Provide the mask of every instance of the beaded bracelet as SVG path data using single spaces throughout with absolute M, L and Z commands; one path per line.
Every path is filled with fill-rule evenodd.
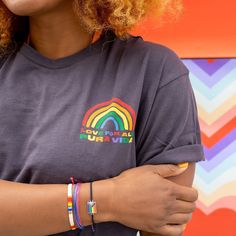
M 78 183 L 78 181 L 75 185 L 74 177 L 70 177 L 72 183 L 68 184 L 68 211 L 70 226 L 71 229 L 74 230 L 78 228 L 83 229 L 84 227 L 81 223 L 79 215 L 79 211 L 78 207 L 79 205 L 79 190 L 81 187 L 81 183 Z M 95 232 L 95 225 L 93 215 L 97 213 L 96 203 L 93 199 L 92 184 L 92 182 L 90 182 L 90 201 L 87 202 L 87 210 L 89 215 L 91 215 L 92 219 L 92 225 L 91 225 L 93 233 Z M 73 191 L 74 184 L 75 186 L 74 190 Z M 76 224 L 75 225 L 74 218 L 76 222 Z
M 68 184 L 68 195 L 67 200 L 68 214 L 70 226 L 71 230 L 75 230 L 76 228 L 74 221 L 73 212 L 72 194 L 73 189 L 71 188 L 73 188 L 73 184 L 69 183 L 71 184 Z

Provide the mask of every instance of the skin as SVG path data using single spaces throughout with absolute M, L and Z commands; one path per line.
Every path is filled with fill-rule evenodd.
M 186 170 L 174 165 L 146 165 L 129 169 L 117 176 L 109 179 L 94 181 L 93 186 L 94 198 L 98 205 L 98 213 L 94 216 L 95 223 L 107 222 L 111 221 L 120 223 L 133 228 L 141 230 L 141 234 L 150 236 L 157 235 L 178 236 L 182 234 L 184 230 L 184 225 L 191 219 L 191 215 L 195 208 L 195 202 L 197 199 L 197 191 L 192 188 L 179 185 L 170 180 L 164 179 L 171 176 L 182 176 L 183 180 L 192 172 L 191 167 Z M 68 216 L 66 207 L 67 203 L 67 184 L 26 184 L 0 180 L 0 235 L 6 235 L 11 236 L 16 235 L 20 236 L 49 235 L 69 230 Z M 80 192 L 80 206 L 79 211 L 82 224 L 86 226 L 91 224 L 91 217 L 87 214 L 86 207 L 86 203 L 89 199 L 89 183 L 83 183 Z
M 31 46 L 35 48 L 39 52 L 46 57 L 52 59 L 56 59 L 68 56 L 76 52 L 81 50 L 89 45 L 92 35 L 85 30 L 81 25 L 78 19 L 74 14 L 72 7 L 72 0 L 25 0 L 3 0 L 3 2 L 7 7 L 12 12 L 17 15 L 26 16 L 30 16 L 30 40 Z
M 196 167 L 195 163 L 189 163 L 188 169 L 179 175 L 169 177 L 165 178 L 179 185 L 188 186 L 186 187 L 191 187 L 193 183 L 195 171 L 195 167 Z M 171 235 L 170 231 L 172 231 L 171 227 L 170 225 L 169 230 L 166 226 L 163 230 L 163 228 L 159 228 L 160 232 L 159 230 L 160 233 L 156 234 L 144 231 L 140 231 L 140 236 L 156 236 Z M 192 213 L 188 214 L 182 215 L 176 215 L 176 217 L 174 221 L 169 223 L 177 223 L 176 221 L 180 220 L 180 221 L 186 217 L 188 218 L 184 225 L 184 223 L 182 223 L 183 228 L 179 230 L 181 231 L 182 230 L 182 233 L 181 232 L 178 234 L 178 229 L 174 232 L 176 232 L 178 236 L 179 235 L 181 235 L 186 228 L 186 223 L 187 223 L 191 220 L 192 216 Z M 163 167 L 166 168 L 166 166 Z
M 177 236 L 182 234 L 186 223 L 191 219 L 191 215 L 195 208 L 195 202 L 197 199 L 197 191 L 190 187 L 192 183 L 196 164 L 192 163 L 186 171 L 173 165 L 148 165 L 127 170 L 123 172 L 118 176 L 105 180 L 95 181 L 93 186 L 94 190 L 94 199 L 99 203 L 98 208 L 98 213 L 95 217 L 95 223 L 110 221 L 116 221 L 123 224 L 140 230 L 142 236 L 152 236 L 156 235 Z M 47 235 L 62 232 L 69 230 L 68 217 L 66 207 L 67 185 L 63 184 L 51 185 L 43 185 L 15 183 L 8 181 L 0 180 L 0 235 Z M 72 0 L 4 0 L 2 1 L 15 15 L 30 16 L 30 44 L 40 53 L 44 56 L 53 60 L 68 56 L 83 49 L 88 46 L 91 40 L 91 34 L 86 31 L 73 13 L 72 6 Z M 91 225 L 91 217 L 87 214 L 86 207 L 86 203 L 89 199 L 89 183 L 83 183 L 80 193 L 81 202 L 80 213 L 83 225 Z M 142 190 L 138 187 L 143 185 Z M 185 187 L 180 185 L 190 186 Z

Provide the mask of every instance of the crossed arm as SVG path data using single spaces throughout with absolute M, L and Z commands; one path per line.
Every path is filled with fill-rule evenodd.
M 188 186 L 192 186 L 193 181 L 195 172 L 195 163 L 189 163 L 189 166 L 187 170 L 180 175 L 179 176 L 169 177 L 168 179 L 178 184 Z M 141 231 L 140 232 L 140 236 L 163 236 L 161 235 L 155 234 L 147 232 Z
M 42 185 L 36 184 L 29 184 L 17 183 L 1 180 L 0 181 L 0 207 L 1 211 L 0 216 L 0 235 L 21 235 L 25 236 L 30 235 L 48 235 L 69 230 L 68 216 L 66 207 L 67 191 L 67 184 L 46 184 Z M 112 221 L 109 219 L 114 219 L 109 208 L 107 206 L 108 193 L 113 193 L 113 183 L 109 179 L 97 181 L 94 186 L 97 200 L 100 204 L 100 214 L 97 214 L 96 219 L 98 223 L 101 222 Z M 81 218 L 84 225 L 90 225 L 91 217 L 87 214 L 86 203 L 89 198 L 89 183 L 84 183 L 82 188 L 81 201 Z M 182 174 L 177 177 L 171 177 L 170 180 L 183 185 L 191 186 L 193 179 L 195 166 L 194 164 L 190 164 L 189 168 Z M 144 232 L 140 232 L 142 236 L 157 236 L 157 234 L 152 234 Z M 131 171 L 127 174 L 133 175 Z M 127 181 L 124 177 L 122 181 Z

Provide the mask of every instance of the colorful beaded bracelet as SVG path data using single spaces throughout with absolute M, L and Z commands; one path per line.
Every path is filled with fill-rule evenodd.
M 68 214 L 70 226 L 71 230 L 75 230 L 76 228 L 76 226 L 74 222 L 73 210 L 72 195 L 73 188 L 73 184 L 69 183 L 71 184 L 68 184 L 68 195 L 67 200 Z

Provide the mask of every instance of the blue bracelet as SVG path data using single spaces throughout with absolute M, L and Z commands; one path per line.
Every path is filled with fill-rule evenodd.
M 72 177 L 70 177 L 72 184 L 76 186 L 75 187 L 74 190 L 72 194 L 73 208 L 73 212 L 77 226 L 79 227 L 77 228 L 83 229 L 84 227 L 81 223 L 80 225 L 80 220 L 78 212 L 78 198 L 79 192 L 78 190 L 80 186 L 78 186 L 82 183 L 78 183 L 78 181 L 74 179 L 73 175 Z M 75 183 L 76 181 L 76 185 Z
M 80 220 L 78 212 L 78 198 L 79 190 L 78 192 L 79 187 L 79 183 L 78 183 L 75 185 L 75 189 L 74 193 L 75 191 L 74 204 L 75 208 L 74 206 L 74 212 L 76 223 L 80 229 L 83 229 L 84 227 L 81 223 L 80 225 Z

